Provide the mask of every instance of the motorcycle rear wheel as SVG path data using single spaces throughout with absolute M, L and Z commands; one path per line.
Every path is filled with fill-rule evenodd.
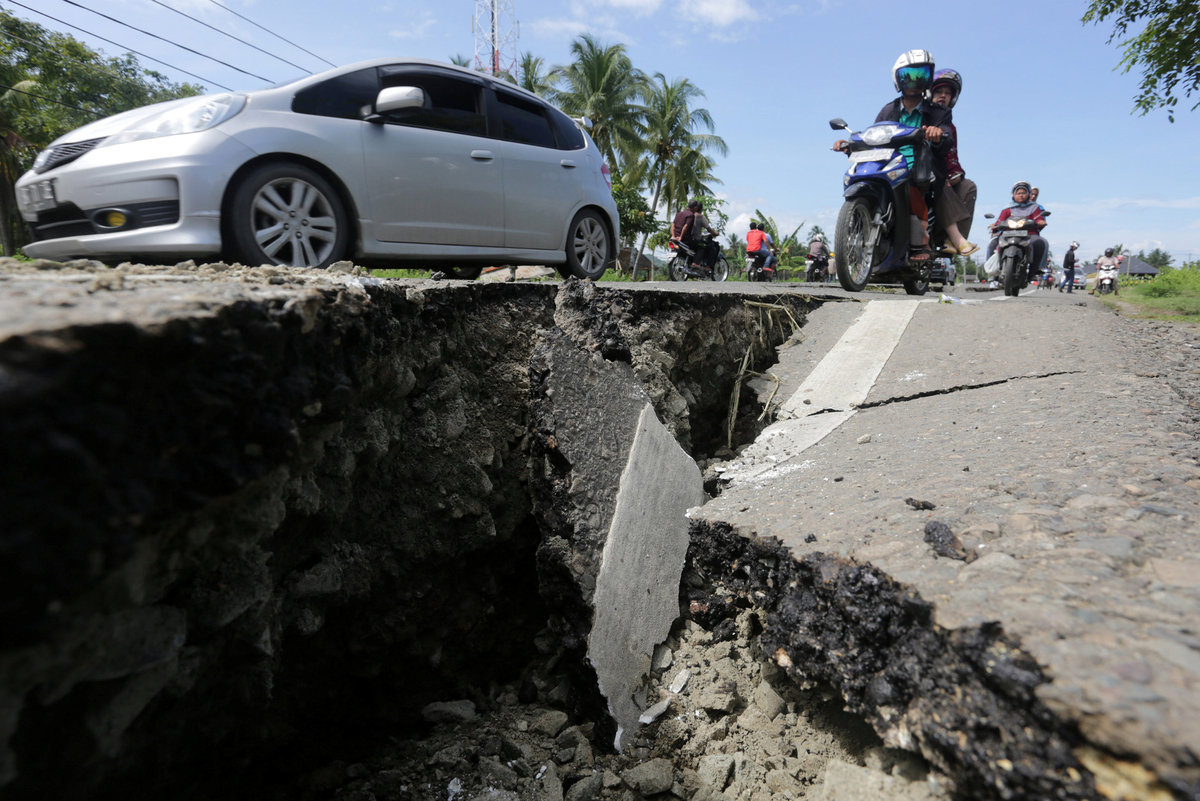
M 686 281 L 689 277 L 686 271 L 685 257 L 681 255 L 675 255 L 669 262 L 667 266 L 667 271 L 669 279 L 673 281 Z
M 725 257 L 721 255 L 717 257 L 712 269 L 712 281 L 723 282 L 727 280 L 729 273 L 729 266 Z
M 851 292 L 858 292 L 865 288 L 869 280 L 874 260 L 874 253 L 868 250 L 874 215 L 873 205 L 867 198 L 855 197 L 846 201 L 840 210 L 835 229 L 835 263 L 838 280 L 844 289 Z
M 925 295 L 929 288 L 930 282 L 926 279 L 909 279 L 903 281 L 903 286 L 907 294 L 912 295 Z

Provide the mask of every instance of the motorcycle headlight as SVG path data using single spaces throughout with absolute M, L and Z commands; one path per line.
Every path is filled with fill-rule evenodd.
M 246 106 L 246 96 L 239 94 L 221 94 L 197 98 L 189 103 L 185 103 L 138 121 L 129 128 L 107 138 L 100 146 L 107 146 L 172 135 L 198 132 L 212 128 L 235 116 Z
M 862 140 L 866 143 L 875 146 L 877 146 L 889 143 L 894 136 L 904 130 L 900 125 L 885 124 L 872 126 L 862 133 Z

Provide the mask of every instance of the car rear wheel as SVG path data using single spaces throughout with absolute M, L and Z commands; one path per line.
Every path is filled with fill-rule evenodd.
M 566 251 L 566 262 L 563 268 L 564 277 L 574 276 L 583 279 L 598 280 L 612 263 L 611 245 L 607 227 L 597 212 L 585 209 L 576 215 L 569 226 Z
M 331 185 L 314 170 L 299 164 L 276 163 L 263 165 L 253 170 L 240 181 L 232 197 L 229 228 L 238 258 L 248 264 L 271 264 L 284 266 L 323 268 L 344 257 L 348 249 L 350 226 L 343 204 Z

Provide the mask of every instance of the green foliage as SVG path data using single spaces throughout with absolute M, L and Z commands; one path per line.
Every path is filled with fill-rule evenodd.
M 1139 291 L 1147 297 L 1160 298 L 1177 297 L 1189 292 L 1200 294 L 1200 271 L 1188 269 L 1179 270 L 1169 269 L 1145 283 Z
M 1139 94 L 1135 99 L 1135 109 L 1144 115 L 1153 109 L 1161 107 L 1167 109 L 1169 121 L 1173 122 L 1179 91 L 1189 98 L 1200 86 L 1200 0 L 1092 0 L 1082 19 L 1084 23 L 1100 24 L 1111 17 L 1114 27 L 1108 42 L 1118 39 L 1124 54 L 1118 66 L 1127 72 L 1139 67 L 1142 75 Z M 1130 26 L 1142 26 L 1140 33 L 1128 37 Z M 1200 106 L 1200 100 L 1191 109 Z
M 1171 267 L 1172 257 L 1160 248 L 1155 248 L 1148 254 L 1140 250 L 1136 257 L 1160 270 Z
M 615 177 L 612 184 L 612 193 L 617 206 L 622 237 L 627 242 L 634 242 L 639 235 L 655 232 L 660 226 L 653 217 L 648 203 L 636 187 L 628 184 L 621 177 Z
M 16 212 L 14 183 L 31 165 L 36 154 L 59 136 L 94 120 L 140 106 L 202 93 L 200 85 L 170 83 L 164 75 L 141 67 L 133 56 L 105 57 L 70 36 L 51 31 L 0 9 L 0 88 L 0 135 L 0 242 L 6 255 L 12 253 L 28 236 Z

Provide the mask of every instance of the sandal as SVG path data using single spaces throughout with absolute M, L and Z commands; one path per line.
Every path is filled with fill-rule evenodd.
M 926 247 L 910 249 L 909 256 L 909 260 L 912 261 L 922 262 L 930 260 L 932 254 Z

